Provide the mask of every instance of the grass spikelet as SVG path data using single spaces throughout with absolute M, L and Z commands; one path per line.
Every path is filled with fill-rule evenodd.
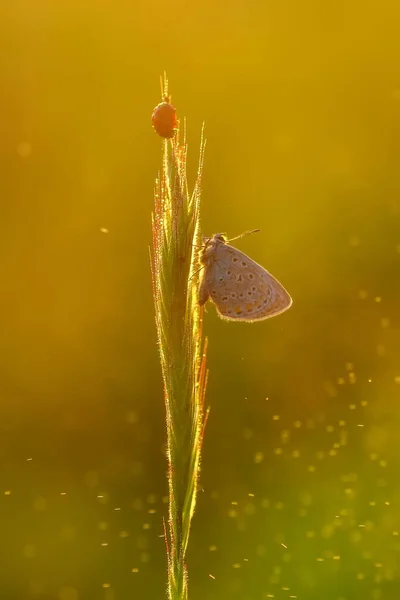
M 151 255 L 153 290 L 157 333 L 163 379 L 166 416 L 169 501 L 169 515 L 165 530 L 168 566 L 168 600 L 188 600 L 187 570 L 185 557 L 189 539 L 191 521 L 195 508 L 202 442 L 206 416 L 204 402 L 207 375 L 206 368 L 206 343 L 202 338 L 202 313 L 197 300 L 198 279 L 196 274 L 198 258 L 196 249 L 199 245 L 199 215 L 202 172 L 205 142 L 202 133 L 198 171 L 193 192 L 189 194 L 186 170 L 187 150 L 185 132 L 180 140 L 179 122 L 174 137 L 162 140 L 162 166 L 160 175 L 156 182 L 154 211 L 152 217 L 153 245 Z M 165 76 L 162 85 L 162 97 L 168 99 L 168 83 Z

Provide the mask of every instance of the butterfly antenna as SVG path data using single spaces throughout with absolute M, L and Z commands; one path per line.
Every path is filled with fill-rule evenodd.
M 252 229 L 254 230 L 250 230 L 243 233 L 228 240 L 227 240 L 229 244 L 232 241 L 242 238 L 245 236 L 262 231 L 259 229 Z
M 203 265 L 198 269 L 190 276 L 189 280 L 190 282 L 193 278 L 194 277 L 203 269 L 204 269 L 205 265 Z

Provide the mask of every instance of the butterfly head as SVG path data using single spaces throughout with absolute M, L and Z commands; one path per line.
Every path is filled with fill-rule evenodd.
M 226 239 L 223 234 L 219 233 L 220 234 L 215 234 L 211 237 L 204 237 L 203 239 L 204 245 L 202 251 L 201 258 L 200 256 L 201 263 L 205 265 L 209 264 L 213 261 L 215 252 L 219 245 L 226 243 Z
M 215 244 L 222 243 L 226 243 L 227 241 L 226 237 L 221 233 L 220 233 L 213 235 L 211 239 Z

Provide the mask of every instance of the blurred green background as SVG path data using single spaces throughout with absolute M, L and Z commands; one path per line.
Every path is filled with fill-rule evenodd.
M 291 310 L 278 318 L 254 325 L 223 323 L 209 305 L 204 325 L 210 341 L 208 401 L 212 409 L 206 434 L 200 492 L 189 548 L 190 599 L 398 600 L 400 596 L 400 216 L 399 188 L 400 78 L 399 7 L 392 2 L 243 1 L 217 2 L 67 0 L 5 0 L 0 7 L 1 78 L 0 121 L 1 134 L 0 455 L 0 591 L 4 600 L 116 600 L 165 598 L 166 568 L 161 518 L 167 514 L 164 410 L 154 325 L 148 253 L 154 180 L 160 165 L 161 141 L 151 129 L 150 114 L 160 99 L 159 76 L 166 68 L 179 117 L 187 116 L 190 178 L 194 181 L 202 121 L 207 123 L 202 218 L 204 233 L 227 232 L 231 236 L 255 227 L 263 231 L 236 244 L 279 278 L 295 299 Z

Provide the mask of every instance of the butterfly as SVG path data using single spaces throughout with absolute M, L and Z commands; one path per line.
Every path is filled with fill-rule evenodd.
M 281 283 L 251 258 L 231 245 L 224 235 L 219 233 L 204 239 L 204 245 L 201 252 L 200 261 L 203 266 L 198 298 L 199 304 L 204 305 L 208 299 L 212 300 L 221 318 L 227 320 L 251 322 L 262 320 L 278 315 L 292 306 L 292 299 Z M 235 239 L 247 234 L 243 234 Z

